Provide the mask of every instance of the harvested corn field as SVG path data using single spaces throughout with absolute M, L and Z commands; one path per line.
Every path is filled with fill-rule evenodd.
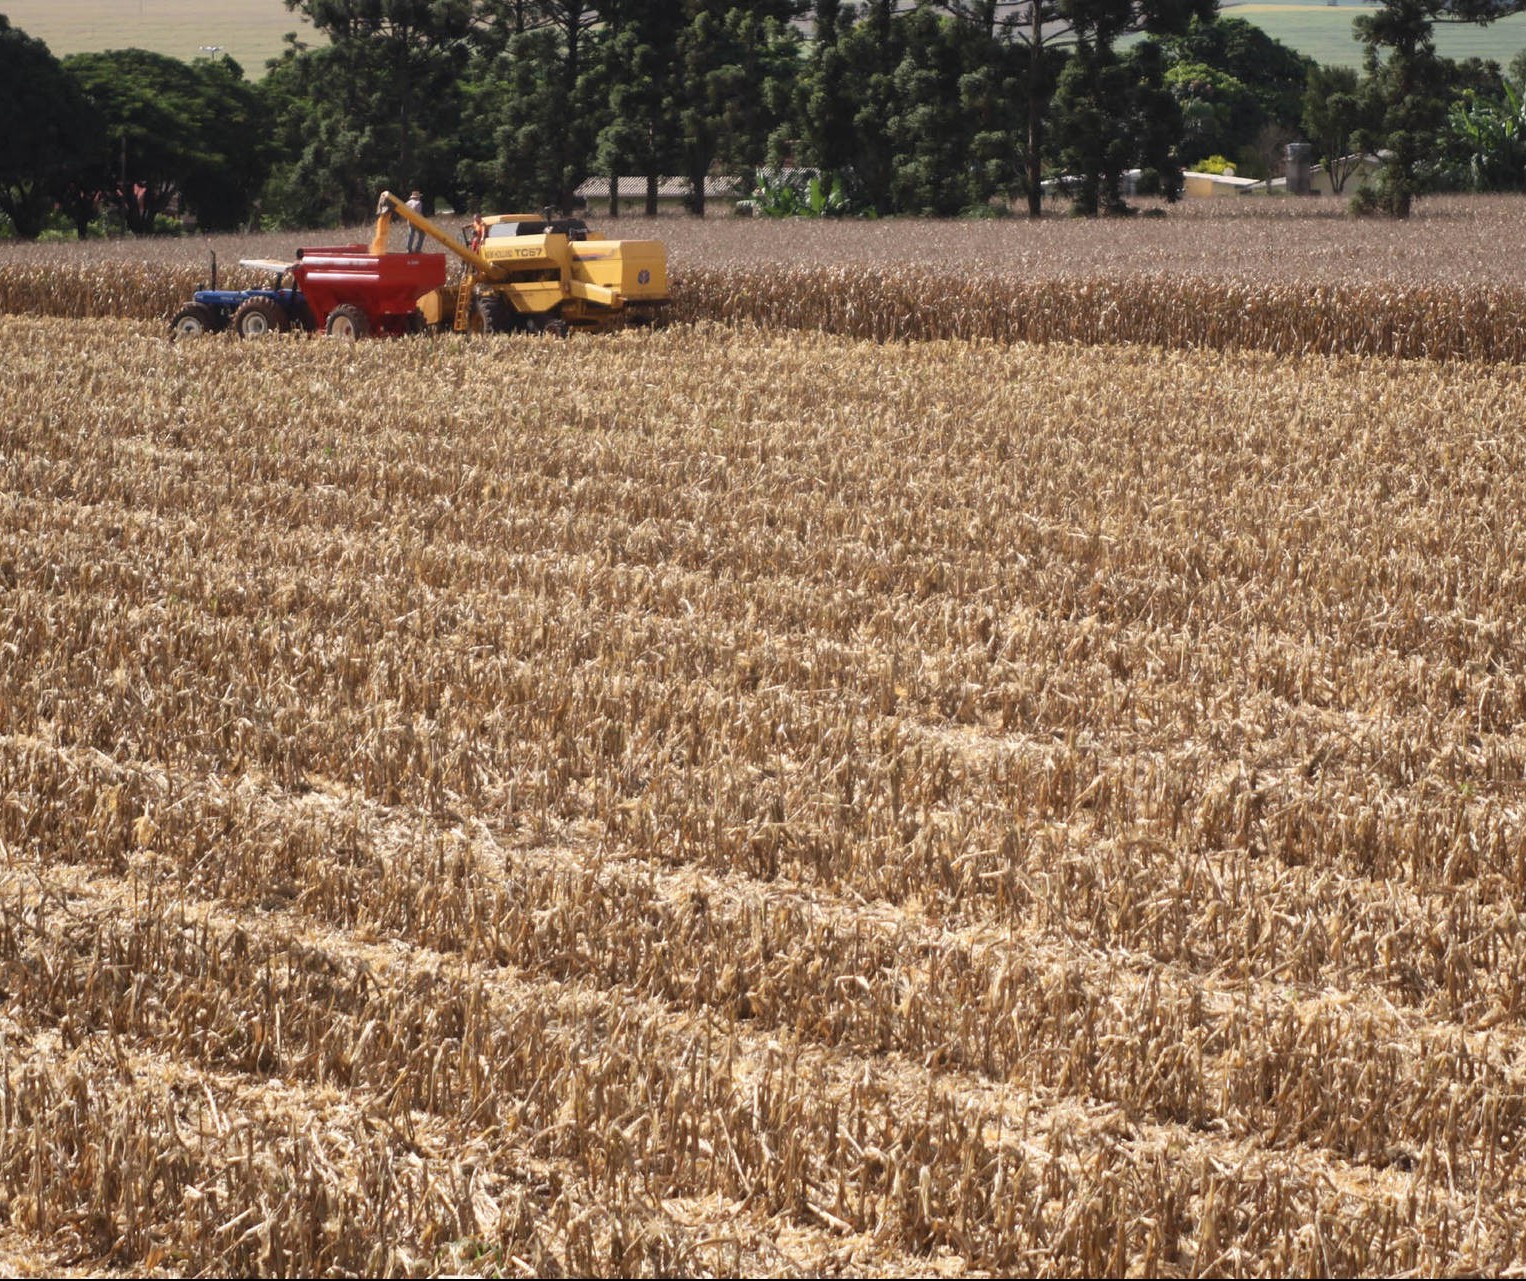
M 705 326 L 587 340 L 165 341 L 154 324 L 6 317 L 0 329 L 0 755 L 0 1190 L 6 1270 L 549 1273 L 1188 1273 L 1494 1271 L 1520 1268 L 1526 1126 L 1523 572 L 1526 382 L 1514 367 L 1106 347 L 881 343 Z
M 648 219 L 591 220 L 609 236 L 661 238 L 673 266 L 673 321 L 748 325 L 876 340 L 985 339 L 1007 343 L 1139 343 L 1200 349 L 1520 362 L 1526 358 L 1526 260 L 1500 250 L 1526 240 L 1526 202 L 1519 197 L 1437 197 L 1421 202 L 1416 218 L 1407 224 L 1347 218 L 1342 202 L 1208 201 L 1176 208 L 1166 217 L 1126 221 L 858 222 Z M 290 258 L 293 236 L 270 235 L 61 245 L 0 246 L 0 313 L 165 320 L 209 277 L 207 251 L 218 253 L 225 287 L 254 287 L 270 279 L 233 267 L 239 258 Z M 317 237 L 369 241 L 369 227 Z

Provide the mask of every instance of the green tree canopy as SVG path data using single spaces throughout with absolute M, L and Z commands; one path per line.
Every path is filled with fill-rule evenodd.
M 0 13 L 0 118 L 6 122 L 0 133 L 0 207 L 19 237 L 36 238 L 61 188 L 99 163 L 102 154 L 100 120 L 78 85 L 44 43 L 11 26 L 7 18 Z
M 284 159 L 274 185 L 276 210 L 285 221 L 300 222 L 310 218 L 359 220 L 372 213 L 379 188 L 422 187 L 431 199 L 454 190 L 462 97 L 460 84 L 470 56 L 478 11 L 472 0 L 284 0 L 288 8 L 305 16 L 330 43 L 310 50 L 294 44 L 266 77 L 277 118 L 278 145 Z
M 100 117 L 105 153 L 85 178 L 135 235 L 152 232 L 155 218 L 170 209 L 177 198 L 204 226 L 219 228 L 234 226 L 245 218 L 265 176 L 266 161 L 262 141 L 267 132 L 260 95 L 245 79 L 238 64 L 227 58 L 189 63 L 140 49 L 71 55 L 63 64 Z
M 798 92 L 798 135 L 802 148 L 799 159 L 841 176 L 853 200 L 883 213 L 893 211 L 894 150 L 888 123 L 896 112 L 895 71 L 905 52 L 892 0 L 873 0 L 857 9 L 828 1 L 817 6 L 817 32 Z
M 595 47 L 588 98 L 604 103 L 594 144 L 593 171 L 609 176 L 612 184 L 625 174 L 640 174 L 646 177 L 646 213 L 656 214 L 659 177 L 676 167 L 677 129 L 663 106 L 674 96 L 675 67 L 669 54 L 684 23 L 681 0 L 604 0 L 604 35 Z M 612 187 L 611 212 L 618 214 L 618 190 Z
M 677 150 L 690 185 L 691 211 L 702 216 L 705 210 L 705 180 L 715 165 L 738 171 L 761 166 L 781 141 L 776 131 L 788 119 L 800 60 L 800 34 L 791 21 L 804 10 L 802 0 L 758 0 L 748 5 L 723 0 L 687 0 L 688 21 L 678 35 L 675 56 L 677 71 L 666 108 L 678 125 Z
M 948 216 L 982 205 L 994 194 L 1010 194 L 1018 188 L 1017 159 L 1021 145 L 1023 125 L 1020 69 L 1014 51 L 974 24 L 943 17 L 924 7 L 902 17 L 898 44 L 903 53 L 893 72 L 894 108 L 888 124 L 894 167 L 893 197 L 897 210 Z
M 1333 191 L 1340 193 L 1359 166 L 1358 139 L 1372 132 L 1374 123 L 1371 97 L 1363 93 L 1359 75 L 1354 68 L 1314 66 L 1309 69 L 1302 118 L 1302 129 L 1330 177 Z
M 1174 199 L 1181 189 L 1181 166 L 1174 147 L 1182 132 L 1181 111 L 1165 82 L 1164 54 L 1156 41 L 1144 41 L 1120 57 L 1115 45 L 1123 35 L 1141 31 L 1158 37 L 1186 33 L 1193 19 L 1209 20 L 1217 11 L 1217 0 L 1062 0 L 1059 11 L 1073 25 L 1077 40 L 1075 51 L 1061 76 L 1056 95 L 1056 132 L 1062 137 L 1061 160 L 1072 181 L 1072 197 L 1077 211 L 1084 214 L 1119 213 L 1128 210 L 1122 195 L 1122 175 L 1134 165 L 1155 172 L 1166 197 Z
M 570 95 L 562 79 L 565 55 L 559 32 L 549 26 L 532 26 L 512 36 L 503 51 L 468 81 L 462 153 L 457 184 L 472 205 L 499 211 L 532 211 L 563 202 L 566 194 L 578 184 L 592 139 L 591 131 L 579 126 L 580 109 L 575 85 Z
M 1235 156 L 1241 147 L 1251 143 L 1263 122 L 1262 111 L 1248 87 L 1232 74 L 1200 62 L 1178 61 L 1166 69 L 1164 82 L 1181 110 L 1183 125 L 1181 153 L 1189 162 L 1213 155 Z
M 1196 16 L 1183 34 L 1163 38 L 1169 65 L 1202 64 L 1239 81 L 1255 106 L 1234 123 L 1239 136 L 1247 141 L 1263 126 L 1270 123 L 1292 128 L 1299 126 L 1308 72 L 1314 61 L 1270 36 L 1260 27 L 1241 18 L 1220 16 L 1208 21 Z

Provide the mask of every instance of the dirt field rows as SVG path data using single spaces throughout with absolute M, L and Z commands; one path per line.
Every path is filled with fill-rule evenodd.
M 0 609 L 0 1238 L 6 1270 L 579 1272 L 1494 1272 L 1521 1267 L 1523 1093 L 1523 534 L 1526 386 L 1516 366 L 968 342 L 882 343 L 705 324 L 596 340 L 165 342 L 150 322 L 0 317 Z

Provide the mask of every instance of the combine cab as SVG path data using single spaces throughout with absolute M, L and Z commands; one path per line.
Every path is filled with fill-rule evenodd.
M 241 260 L 241 267 L 272 272 L 275 281 L 269 289 L 218 290 L 214 260 L 212 288 L 198 291 L 170 322 L 172 338 L 232 329 L 241 337 L 252 338 L 297 327 L 346 338 L 415 332 L 425 324 L 416 306 L 420 297 L 440 288 L 447 279 L 443 255 L 373 254 L 365 244 L 297 250 L 297 261 Z

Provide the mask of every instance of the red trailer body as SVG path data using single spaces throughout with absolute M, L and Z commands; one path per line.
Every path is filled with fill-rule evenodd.
M 416 304 L 423 295 L 444 285 L 447 274 L 444 254 L 372 254 L 366 245 L 341 246 L 299 249 L 293 272 L 295 283 L 308 303 L 317 329 L 360 337 L 366 333 L 393 334 L 408 332 L 414 325 Z

